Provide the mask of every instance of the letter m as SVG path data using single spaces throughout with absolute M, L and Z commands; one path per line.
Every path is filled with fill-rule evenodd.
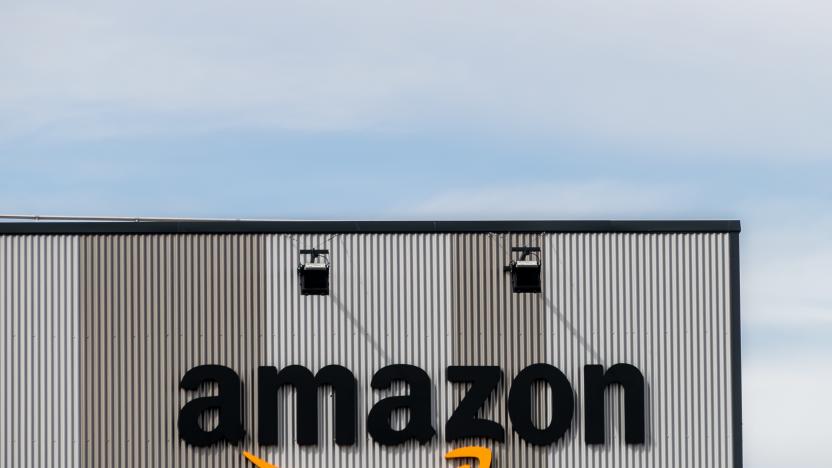
M 332 386 L 335 397 L 335 442 L 339 445 L 351 445 L 355 443 L 356 433 L 357 407 L 356 380 L 351 371 L 344 367 L 335 365 L 325 366 L 315 376 L 307 368 L 297 365 L 284 368 L 279 373 L 274 366 L 260 366 L 258 374 L 259 409 L 258 413 L 259 443 L 263 445 L 274 445 L 278 443 L 278 425 L 279 417 L 278 390 L 287 385 L 294 387 L 296 398 L 296 419 L 297 441 L 298 445 L 316 445 L 318 441 L 318 389 L 323 386 Z

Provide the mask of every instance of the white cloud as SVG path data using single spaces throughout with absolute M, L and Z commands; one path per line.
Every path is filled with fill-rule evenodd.
M 744 368 L 743 394 L 745 466 L 757 468 L 784 468 L 789 467 L 812 468 L 825 468 L 832 464 L 832 458 L 827 445 L 832 433 L 829 423 L 832 418 L 832 400 L 827 396 L 832 385 L 832 361 L 821 356 L 811 358 L 795 353 L 782 355 L 779 359 L 746 361 Z
M 829 286 L 832 275 L 832 243 L 829 236 L 831 224 L 822 222 L 808 223 L 795 226 L 786 220 L 782 225 L 772 226 L 747 227 L 743 235 L 745 247 L 741 255 L 743 259 L 743 309 L 744 317 L 749 325 L 767 327 L 782 331 L 807 330 L 825 330 L 832 334 L 832 299 L 829 294 Z
M 534 1 L 521 3 L 465 0 L 457 2 L 329 1 L 202 1 L 129 3 L 89 1 L 71 3 L 33 0 L 9 6 L 0 20 L 0 136 L 40 130 L 71 136 L 118 132 L 158 132 L 232 127 L 325 130 L 415 131 L 450 128 L 509 132 L 544 137 L 565 134 L 653 148 L 693 148 L 692 153 L 776 154 L 791 157 L 825 157 L 832 145 L 827 126 L 831 101 L 832 64 L 825 58 L 832 42 L 827 26 L 832 12 L 829 2 L 775 0 L 662 2 L 651 0 L 565 2 Z
M 591 219 L 607 218 L 615 219 L 657 217 L 670 213 L 682 213 L 695 204 L 696 199 L 694 191 L 682 186 L 643 185 L 610 180 L 591 180 L 587 181 L 521 185 L 514 184 L 508 186 L 496 184 L 492 187 L 451 190 L 439 193 L 424 200 L 396 208 L 395 213 L 424 218 L 568 218 Z

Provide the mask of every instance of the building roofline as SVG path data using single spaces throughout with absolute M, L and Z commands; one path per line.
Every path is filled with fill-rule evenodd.
M 526 233 L 532 232 L 573 233 L 719 233 L 741 232 L 740 220 L 585 220 L 575 221 L 551 220 L 490 220 L 468 221 L 270 221 L 204 220 L 200 221 L 158 221 L 56 222 L 48 221 L 26 222 L 0 222 L 0 235 L 41 234 L 192 234 L 327 233 L 466 233 L 507 232 Z

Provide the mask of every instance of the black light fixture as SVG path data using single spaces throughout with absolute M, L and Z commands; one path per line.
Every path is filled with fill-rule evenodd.
M 303 249 L 299 251 L 301 255 L 312 255 L 311 261 L 307 262 L 301 262 L 298 266 L 299 289 L 302 295 L 329 295 L 329 280 L 330 266 L 328 257 L 329 251 L 318 249 Z
M 515 293 L 537 293 L 541 292 L 541 264 L 538 252 L 541 251 L 540 247 L 513 247 L 510 251 L 523 253 L 518 260 L 513 260 L 510 265 L 505 267 L 505 271 L 510 272 L 511 274 L 512 291 Z M 529 255 L 534 255 L 534 259 L 528 259 Z

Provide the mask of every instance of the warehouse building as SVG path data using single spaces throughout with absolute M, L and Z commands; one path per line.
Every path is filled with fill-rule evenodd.
M 0 223 L 0 426 L 0 464 L 11 467 L 251 467 L 266 462 L 282 468 L 398 467 L 411 468 L 475 466 L 510 467 L 742 467 L 738 221 L 717 221 L 221 222 L 54 222 Z

